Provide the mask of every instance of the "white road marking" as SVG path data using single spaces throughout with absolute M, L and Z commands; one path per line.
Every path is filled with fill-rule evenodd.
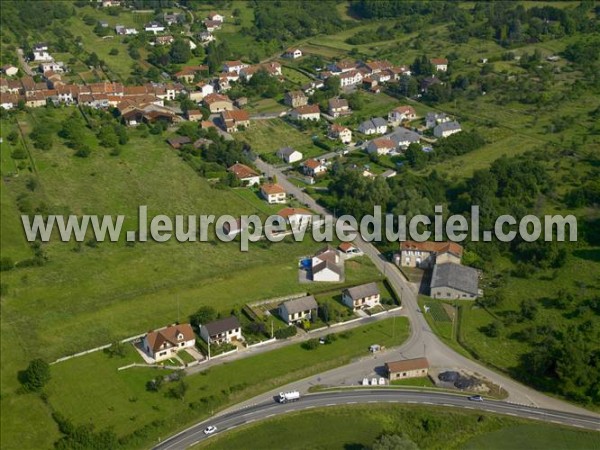
M 333 403 L 328 403 L 330 404 L 326 404 L 326 406 L 335 406 L 335 404 Z
M 312 406 L 308 406 L 303 409 L 307 410 L 305 409 L 311 409 L 315 407 L 314 405 L 310 405 Z
M 351 401 L 353 402 L 347 402 L 347 404 L 354 404 L 358 403 L 355 401 Z

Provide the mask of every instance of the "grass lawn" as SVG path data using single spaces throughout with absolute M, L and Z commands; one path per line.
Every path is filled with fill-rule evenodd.
M 165 420 L 165 427 L 151 428 L 143 439 L 135 442 L 137 447 L 145 447 L 159 436 L 166 437 L 165 429 L 170 433 L 223 407 L 289 382 L 347 363 L 354 357 L 367 355 L 369 345 L 376 342 L 389 347 L 401 344 L 409 335 L 408 320 L 402 318 L 395 321 L 395 338 L 392 338 L 391 319 L 363 326 L 341 334 L 333 344 L 323 345 L 314 350 L 305 350 L 297 343 L 274 351 L 223 364 L 185 378 L 189 388 L 183 401 L 170 398 L 166 395 L 168 384 L 158 393 L 145 391 L 145 383 L 159 375 L 165 375 L 165 371 L 135 368 L 117 371 L 117 367 L 123 366 L 139 358 L 132 347 L 128 346 L 126 358 L 111 358 L 106 354 L 99 352 L 52 366 L 52 379 L 47 390 L 50 404 L 78 424 L 92 422 L 100 429 L 112 427 L 119 436 L 126 435 L 158 419 Z M 50 442 L 46 441 L 45 447 L 50 447 Z
M 384 93 L 375 94 L 363 91 L 358 91 L 363 105 L 361 109 L 357 111 L 354 111 L 352 115 L 346 116 L 338 120 L 338 122 L 344 125 L 359 125 L 362 121 L 376 117 L 381 117 L 387 120 L 387 115 L 390 110 L 401 104 L 400 101 Z
M 310 131 L 302 132 L 280 119 L 274 119 L 270 120 L 255 120 L 247 130 L 234 134 L 236 140 L 244 141 L 251 145 L 254 152 L 259 154 L 274 152 L 283 147 L 289 146 L 303 153 L 307 151 L 315 148 L 311 138 L 312 135 Z
M 434 449 L 452 449 L 463 448 L 467 442 L 469 448 L 492 448 L 496 449 L 523 448 L 551 448 L 588 449 L 597 448 L 597 434 L 562 427 L 550 426 L 507 417 L 477 412 L 467 412 L 436 407 L 375 405 L 332 407 L 305 412 L 293 413 L 239 428 L 222 435 L 218 435 L 195 448 L 215 450 L 245 447 L 251 438 L 254 448 L 287 449 L 323 449 L 340 450 L 370 448 L 380 434 L 404 434 L 421 448 Z M 511 446 L 502 446 L 503 442 L 518 444 Z M 553 430 L 548 435 L 543 434 L 549 430 Z M 494 441 L 493 446 L 489 444 L 490 439 Z M 436 431 L 431 431 L 432 423 Z

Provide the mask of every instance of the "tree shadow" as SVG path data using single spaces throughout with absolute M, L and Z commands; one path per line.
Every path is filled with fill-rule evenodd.
M 600 249 L 593 248 L 595 249 L 580 249 L 573 251 L 573 255 L 579 258 L 595 262 L 600 262 Z

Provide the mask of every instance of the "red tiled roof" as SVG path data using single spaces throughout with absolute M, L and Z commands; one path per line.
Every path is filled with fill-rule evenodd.
M 452 242 L 444 241 L 446 242 L 441 242 L 427 241 L 423 242 L 409 241 L 403 241 L 400 245 L 401 251 L 412 250 L 429 252 L 444 253 L 449 252 L 461 257 L 463 253 L 463 247 L 459 244 Z
M 303 106 L 296 107 L 294 111 L 296 112 L 300 115 L 311 114 L 320 113 L 320 110 L 318 105 L 303 105 Z
M 237 163 L 227 169 L 234 174 L 238 179 L 242 179 L 259 176 L 257 172 L 251 168 L 241 163 Z
M 384 363 L 389 372 L 395 373 L 399 372 L 410 371 L 429 368 L 429 361 L 425 358 L 416 358 L 412 359 L 397 361 L 390 362 Z
M 316 160 L 314 159 L 308 159 L 302 164 L 305 166 L 311 169 L 314 169 L 321 166 L 322 164 Z
M 171 344 L 167 347 L 174 346 L 178 346 L 179 343 L 186 341 L 194 340 L 195 336 L 191 325 L 187 324 L 182 324 L 180 325 L 174 325 L 161 330 L 149 332 L 146 337 L 146 340 L 150 348 L 155 352 L 161 349 L 162 345 L 165 343 Z
M 276 194 L 285 193 L 285 189 L 280 185 L 278 184 L 274 184 L 268 183 L 270 184 L 263 184 L 265 185 L 261 186 L 261 190 L 266 194 L 269 195 Z
M 311 215 L 311 212 L 303 208 L 292 208 L 288 207 L 283 209 L 278 212 L 278 215 L 284 218 L 289 218 L 290 216 L 297 215 Z

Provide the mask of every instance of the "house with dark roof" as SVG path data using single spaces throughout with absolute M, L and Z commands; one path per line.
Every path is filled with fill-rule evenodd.
M 313 295 L 310 295 L 286 301 L 279 305 L 278 312 L 279 315 L 289 326 L 297 322 L 305 319 L 310 320 L 313 314 L 317 314 L 318 305 Z
M 371 308 L 380 304 L 380 292 L 377 283 L 373 282 L 345 289 L 342 291 L 342 301 L 345 305 L 354 310 L 367 308 Z
M 460 125 L 457 121 L 449 121 L 445 122 L 439 124 L 434 127 L 433 132 L 434 136 L 440 138 L 444 138 L 456 133 L 463 131 Z
M 429 362 L 425 357 L 412 359 L 389 362 L 385 363 L 385 369 L 390 381 L 407 378 L 424 377 L 428 376 Z
M 201 324 L 200 329 L 200 335 L 203 340 L 208 343 L 213 344 L 231 343 L 233 341 L 242 341 L 244 340 L 241 329 L 241 325 L 238 318 L 234 316 L 224 318 L 205 324 Z
M 301 161 L 303 157 L 302 153 L 290 147 L 283 147 L 277 151 L 277 156 L 285 162 L 289 164 L 296 162 Z
M 337 282 L 342 281 L 344 275 L 343 270 L 343 261 L 341 261 L 339 252 L 334 248 L 327 246 L 319 251 L 312 257 L 311 264 L 311 269 L 312 281 L 321 282 Z
M 149 332 L 142 340 L 142 349 L 152 358 L 156 361 L 161 361 L 169 358 L 173 356 L 179 351 L 186 348 L 191 348 L 195 346 L 195 335 L 190 324 L 177 324 L 158 330 Z
M 479 272 L 473 268 L 454 263 L 445 263 L 441 264 L 435 264 L 433 271 L 430 287 L 430 296 L 434 298 L 449 299 L 475 300 L 480 294 L 478 285 L 479 281 Z
M 358 130 L 360 132 L 367 135 L 376 134 L 384 134 L 387 130 L 388 125 L 385 119 L 377 117 L 372 119 L 364 121 L 359 125 Z
M 421 135 L 411 130 L 402 127 L 398 127 L 388 136 L 395 144 L 399 148 L 406 148 L 412 143 L 418 143 L 421 139 Z
M 346 99 L 334 98 L 328 100 L 328 112 L 332 117 L 336 118 L 343 115 L 351 114 L 352 111 L 350 110 L 348 102 Z

